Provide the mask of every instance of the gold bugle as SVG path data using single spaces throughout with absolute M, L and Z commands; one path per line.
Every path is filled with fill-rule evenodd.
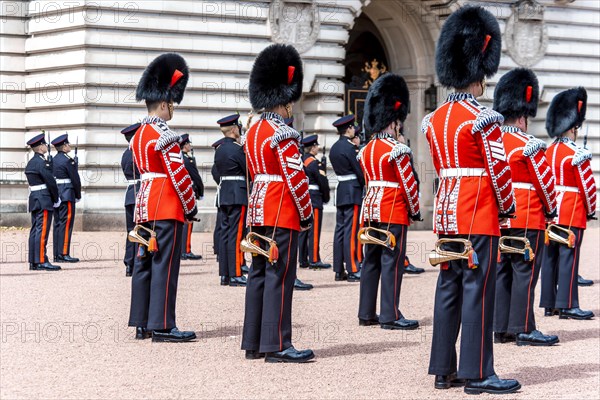
M 566 245 L 570 248 L 575 248 L 575 237 L 574 233 L 570 229 L 554 224 L 549 224 L 545 232 L 546 240 L 546 244 L 549 244 L 549 240 L 550 240 Z M 560 235 L 561 232 L 567 235 L 567 238 Z
M 140 229 L 145 231 L 149 233 L 151 237 L 156 235 L 156 233 L 152 230 L 142 225 L 136 225 L 128 234 L 128 239 L 130 242 L 137 243 L 144 245 L 147 247 L 149 246 L 149 240 L 147 240 L 142 236 L 140 235 L 139 231 Z
M 360 243 L 364 245 L 369 244 L 374 244 L 383 246 L 393 250 L 396 244 L 396 239 L 394 234 L 389 231 L 372 227 L 364 227 L 359 230 L 358 235 L 358 239 Z M 378 237 L 373 235 L 373 233 L 384 235 L 385 239 L 383 240 Z
M 432 266 L 436 266 L 445 262 L 461 259 L 469 260 L 469 252 L 473 249 L 471 241 L 466 239 L 458 238 L 442 238 L 437 240 L 435 246 L 435 250 L 429 254 L 429 261 Z M 463 252 L 455 252 L 442 249 L 442 245 L 447 243 L 457 243 L 463 245 Z
M 532 261 L 535 257 L 534 253 L 529 240 L 525 237 L 507 236 L 502 236 L 499 240 L 499 251 L 502 253 L 509 253 L 520 254 L 524 255 L 525 261 Z M 505 243 L 507 241 L 519 242 L 523 244 L 523 247 L 517 247 L 509 245 Z
M 254 232 L 249 232 L 244 239 L 240 242 L 240 249 L 246 253 L 250 253 L 254 256 L 261 255 L 268 259 L 270 263 L 276 262 L 278 258 L 278 253 L 276 241 L 268 237 L 259 234 Z M 262 249 L 259 244 L 261 240 L 268 244 L 269 249 L 267 250 Z

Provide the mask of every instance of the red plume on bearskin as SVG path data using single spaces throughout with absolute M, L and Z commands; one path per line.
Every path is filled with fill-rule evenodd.
M 137 101 L 145 100 L 151 102 L 172 101 L 178 104 L 182 101 L 189 78 L 189 69 L 183 57 L 175 53 L 167 53 L 159 56 L 150 63 L 144 72 L 137 87 L 136 96 Z
M 292 45 L 274 44 L 264 49 L 257 57 L 255 61 L 250 74 L 249 91 L 249 96 L 252 107 L 256 110 L 267 109 L 297 101 L 302 95 L 303 74 L 302 61 L 298 52 Z
M 547 132 L 550 137 L 556 137 L 576 126 L 581 126 L 585 120 L 587 100 L 587 93 L 585 88 L 581 87 L 578 87 L 566 90 L 559 93 L 554 97 L 548 109 L 546 117 L 546 128 Z
M 369 89 L 365 102 L 363 117 L 363 122 L 367 133 L 371 134 L 379 132 L 385 129 L 391 123 L 398 120 L 403 122 L 408 115 L 410 104 L 408 87 L 405 81 L 401 76 L 390 73 L 386 73 L 376 80 Z
M 539 99 L 539 87 L 538 80 L 535 74 L 532 70 L 524 68 L 516 68 L 503 75 L 496 86 L 494 94 L 494 102 L 493 109 L 504 116 L 506 120 L 523 117 L 536 117 Z
M 495 17 L 489 12 L 478 6 L 465 6 L 451 14 L 443 25 L 437 44 L 436 55 L 436 70 L 440 83 L 446 87 L 463 88 L 474 82 L 480 82 L 486 77 L 491 77 L 497 72 L 501 55 L 501 34 L 499 25 Z

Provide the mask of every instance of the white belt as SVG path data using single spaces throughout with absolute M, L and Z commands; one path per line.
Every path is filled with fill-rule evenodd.
M 47 189 L 47 185 L 45 184 L 42 184 L 38 185 L 30 186 L 29 189 L 31 192 L 38 191 L 42 190 Z
M 560 185 L 556 185 L 555 188 L 556 191 L 566 192 L 570 192 L 579 193 L 579 189 L 576 187 L 566 186 Z
M 130 185 L 137 184 L 139 181 L 139 179 L 135 179 L 133 180 L 127 180 L 127 183 Z
M 254 178 L 254 182 L 283 182 L 283 178 L 279 175 L 263 174 L 256 174 Z
M 222 181 L 245 181 L 246 178 L 243 176 L 224 176 L 219 179 Z
M 357 179 L 357 176 L 354 174 L 350 174 L 348 175 L 339 175 L 338 174 L 337 179 L 339 182 L 352 180 Z
M 59 184 L 66 184 L 71 183 L 71 179 L 67 179 L 69 178 L 65 179 L 56 179 L 56 183 Z
M 375 187 L 376 187 L 399 188 L 400 186 L 398 182 L 385 181 L 381 180 L 374 180 L 368 182 L 368 188 Z
M 534 185 L 530 183 L 520 182 L 513 182 L 512 184 L 513 188 L 518 189 L 524 189 L 534 191 L 535 189 Z
M 320 190 L 319 186 L 314 184 L 309 184 L 309 190 L 318 190 L 316 191 Z
M 487 176 L 486 170 L 482 168 L 445 168 L 440 170 L 440 178 L 445 178 L 454 177 L 458 178 L 465 177 L 474 177 Z
M 159 173 L 149 172 L 150 173 L 145 173 L 141 174 L 141 177 L 140 177 L 142 181 L 149 180 L 156 178 L 166 178 L 167 176 L 167 175 L 163 173 Z

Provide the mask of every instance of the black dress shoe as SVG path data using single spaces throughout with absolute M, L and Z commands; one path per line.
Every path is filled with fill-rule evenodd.
M 48 262 L 44 262 L 46 263 L 37 264 L 33 264 L 33 270 L 37 270 L 56 271 L 61 270 L 61 267 L 57 265 L 54 265 Z
M 348 282 L 359 282 L 361 277 L 361 272 L 359 271 L 357 272 L 348 274 L 348 279 L 347 277 Z
M 305 269 L 309 267 L 309 264 L 299 264 L 299 267 Z
M 29 263 L 29 270 L 35 270 L 34 265 L 36 264 L 32 263 Z
M 242 275 L 243 276 L 235 277 L 230 277 L 229 280 L 229 286 L 241 286 L 245 287 L 247 284 L 247 280 L 246 276 Z
M 54 258 L 55 263 L 56 262 L 60 262 L 75 263 L 80 261 L 79 258 L 75 258 L 68 255 L 59 255 Z
M 521 387 L 520 383 L 516 380 L 512 379 L 499 379 L 496 374 L 485 379 L 479 380 L 468 380 L 465 385 L 464 392 L 468 394 L 479 394 L 483 393 L 498 394 L 504 394 L 513 393 L 520 389 Z
M 403 317 L 395 321 L 384 323 L 380 323 L 381 329 L 396 330 L 409 330 L 418 329 L 419 325 L 418 321 L 414 320 L 408 320 Z
M 249 360 L 264 358 L 265 357 L 265 353 L 260 353 L 259 351 L 255 350 L 246 350 L 245 354 L 245 358 Z
M 587 286 L 592 286 L 594 282 L 591 280 L 583 278 L 581 275 L 578 275 L 578 286 L 586 287 Z
M 184 253 L 181 258 L 185 260 L 199 260 L 203 258 L 201 255 L 195 255 L 194 253 L 190 252 L 188 253 Z
M 579 308 L 571 308 L 569 309 L 560 309 L 559 314 L 559 318 L 562 319 L 588 320 L 594 317 L 594 312 L 586 310 L 582 310 Z
M 220 279 L 220 285 L 223 286 L 228 286 L 230 282 L 230 278 L 227 276 L 221 276 Z
M 336 272 L 335 277 L 335 281 L 343 281 L 348 279 L 348 274 L 344 271 L 342 272 Z
M 559 310 L 554 308 L 545 308 L 544 315 L 545 316 L 552 316 L 557 315 L 559 314 Z
M 409 263 L 408 265 L 404 267 L 404 272 L 408 274 L 420 274 L 425 272 L 425 269 L 416 267 L 412 264 Z
M 544 335 L 541 331 L 535 330 L 529 333 L 521 333 L 517 334 L 516 339 L 516 344 L 519 346 L 523 346 L 527 345 L 534 346 L 551 346 L 559 342 L 558 336 L 554 335 Z
M 266 353 L 265 362 L 274 363 L 282 362 L 289 363 L 303 363 L 312 360 L 315 356 L 312 350 L 309 349 L 305 350 L 297 350 L 292 346 L 282 351 L 276 352 Z
M 363 319 L 359 318 L 359 326 L 367 326 L 378 325 L 379 323 L 379 316 L 377 315 L 373 318 L 367 319 Z
M 136 327 L 136 332 L 135 339 L 140 340 L 142 340 L 147 339 L 152 337 L 152 332 L 143 327 Z
M 448 389 L 452 387 L 459 387 L 465 385 L 465 379 L 458 379 L 454 373 L 450 375 L 436 375 L 435 380 L 434 387 L 437 389 Z
M 305 291 L 313 289 L 313 285 L 312 284 L 308 284 L 303 282 L 297 278 L 296 277 L 294 284 L 294 290 L 300 290 Z
M 126 277 L 131 277 L 133 272 L 133 266 L 127 265 L 126 266 Z
M 314 263 L 310 263 L 309 266 L 310 269 L 327 269 L 331 268 L 331 264 L 321 262 L 321 261 Z
M 175 327 L 169 330 L 156 330 L 152 331 L 152 342 L 185 342 L 190 341 L 196 339 L 196 335 L 195 332 L 189 331 L 179 331 L 177 327 Z
M 244 264 L 241 268 L 242 275 L 243 274 L 248 274 L 249 272 L 249 267 L 245 265 Z
M 494 332 L 494 343 L 504 343 L 515 342 L 516 338 L 514 334 L 503 332 Z

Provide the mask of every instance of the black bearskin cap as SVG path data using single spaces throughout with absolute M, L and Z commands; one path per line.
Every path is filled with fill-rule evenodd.
M 159 56 L 150 63 L 144 72 L 138 84 L 136 92 L 136 101 L 145 100 L 149 102 L 159 102 L 164 101 L 168 102 L 172 101 L 178 104 L 182 101 L 185 89 L 189 79 L 189 69 L 184 59 L 179 54 L 173 53 L 167 53 Z
M 448 17 L 441 30 L 436 49 L 436 70 L 440 83 L 446 87 L 463 88 L 474 82 L 480 82 L 486 77 L 491 77 L 497 72 L 501 55 L 501 34 L 499 25 L 495 17 L 489 12 L 478 6 L 466 6 L 456 11 Z
M 493 109 L 502 115 L 507 120 L 523 117 L 536 117 L 539 99 L 539 86 L 537 78 L 535 74 L 532 70 L 524 68 L 516 68 L 503 75 L 496 86 L 494 94 L 494 102 Z
M 269 109 L 282 105 L 297 101 L 302 95 L 303 74 L 302 61 L 298 52 L 292 45 L 274 44 L 264 49 L 257 57 L 255 61 L 250 74 L 249 91 L 249 96 L 251 104 L 254 110 Z
M 410 107 L 409 93 L 407 85 L 405 81 L 401 76 L 390 73 L 386 73 L 376 80 L 369 89 L 365 102 L 363 117 L 363 121 L 365 129 L 368 134 L 378 133 L 386 128 L 393 122 L 399 120 L 404 122 L 408 114 Z
M 587 101 L 587 93 L 584 87 L 576 87 L 559 93 L 554 97 L 548 109 L 546 117 L 546 129 L 550 137 L 556 137 L 576 126 L 580 127 L 585 120 Z

